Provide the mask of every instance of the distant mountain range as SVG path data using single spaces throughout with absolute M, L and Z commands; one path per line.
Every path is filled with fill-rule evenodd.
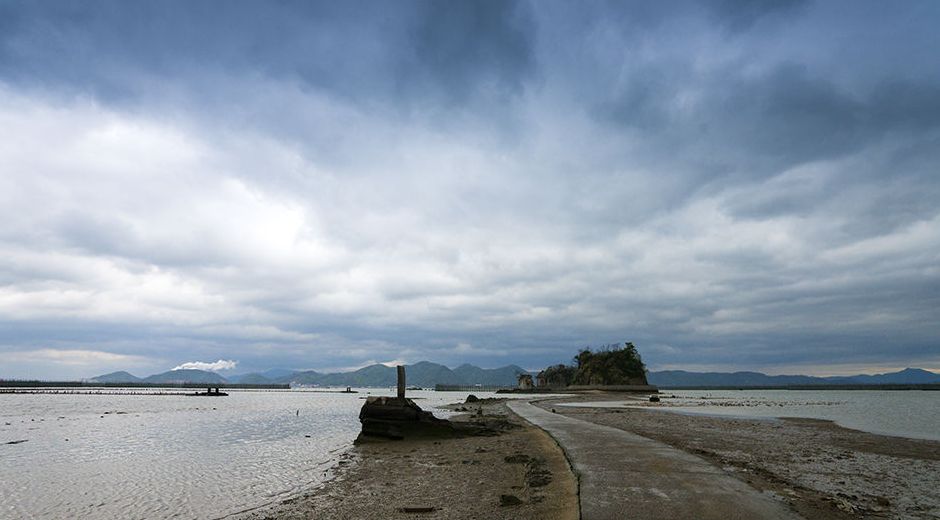
M 397 378 L 396 369 L 382 364 L 374 364 L 352 372 L 332 373 L 278 369 L 232 376 L 225 378 L 213 372 L 189 369 L 173 370 L 141 379 L 123 370 L 91 378 L 91 382 L 112 383 L 198 383 L 283 384 L 288 383 L 325 386 L 382 387 L 395 386 Z M 757 372 L 692 372 L 677 370 L 648 372 L 648 380 L 650 384 L 665 388 L 694 387 L 751 387 L 809 385 L 921 384 L 940 384 L 940 374 L 916 368 L 908 368 L 897 372 L 884 374 L 822 377 L 798 375 L 784 375 L 772 376 Z M 406 366 L 407 385 L 431 388 L 438 384 L 463 385 L 516 386 L 518 374 L 528 372 L 515 365 L 492 369 L 485 369 L 468 364 L 452 369 L 440 364 L 424 361 Z
M 149 376 L 145 378 L 139 378 L 125 371 L 120 371 L 102 375 L 90 379 L 90 382 L 104 383 L 167 383 L 171 384 L 180 383 L 224 383 L 228 382 L 225 378 L 213 372 L 193 369 L 181 369 L 179 370 L 173 370 Z
M 731 373 L 709 372 L 700 373 L 677 370 L 654 372 L 648 373 L 648 380 L 650 384 L 665 388 L 692 387 L 726 387 L 730 386 L 739 387 L 787 386 L 798 385 L 856 385 L 879 384 L 940 384 L 940 374 L 917 368 L 908 368 L 897 372 L 869 375 L 819 377 L 800 375 L 784 375 L 772 376 L 757 372 L 737 372 Z
M 263 372 L 235 375 L 225 378 L 213 372 L 198 370 L 173 370 L 141 379 L 125 371 L 109 373 L 92 378 L 89 382 L 110 383 L 215 383 L 266 384 L 289 383 L 326 386 L 385 387 L 397 384 L 397 372 L 395 368 L 379 364 L 374 364 L 352 372 L 324 373 L 313 371 L 295 371 L 276 369 Z M 500 386 L 516 386 L 518 374 L 527 372 L 515 364 L 493 369 L 486 369 L 467 364 L 451 369 L 443 365 L 423 361 L 412 365 L 406 365 L 406 378 L 408 386 L 433 387 L 438 384 Z
M 141 383 L 143 380 L 125 371 L 118 371 L 94 377 L 89 380 L 90 382 L 105 383 Z

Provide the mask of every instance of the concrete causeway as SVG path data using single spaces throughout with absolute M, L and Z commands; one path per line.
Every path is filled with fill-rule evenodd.
M 656 441 L 618 429 L 556 414 L 523 401 L 509 401 L 508 406 L 518 415 L 549 433 L 563 449 L 579 480 L 581 520 L 646 519 L 714 519 L 718 520 L 751 519 L 795 519 L 800 517 L 788 510 L 780 503 L 727 474 L 723 470 L 700 458 Z

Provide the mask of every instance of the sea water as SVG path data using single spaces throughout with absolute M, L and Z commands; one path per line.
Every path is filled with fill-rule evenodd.
M 940 440 L 940 391 L 836 390 L 663 390 L 660 404 L 643 403 L 644 408 L 691 414 L 762 418 L 794 417 L 830 420 L 843 427 L 884 435 L 923 439 Z M 635 407 L 639 405 L 636 401 L 618 400 L 608 402 L 574 403 L 570 406 L 615 407 Z
M 228 397 L 196 397 L 181 395 L 119 395 L 120 390 L 108 389 L 97 395 L 0 394 L 0 519 L 41 518 L 140 519 L 165 518 L 220 518 L 287 498 L 322 483 L 342 452 L 351 446 L 361 427 L 357 415 L 366 395 L 393 395 L 391 390 L 362 390 L 357 394 L 310 391 L 230 391 Z M 467 393 L 408 391 L 421 407 L 443 418 L 449 414 L 433 407 L 464 399 Z M 477 393 L 480 398 L 493 394 Z
M 677 409 L 693 413 L 706 413 L 714 415 L 732 415 L 750 417 L 794 417 L 830 420 L 844 427 L 883 435 L 925 439 L 940 440 L 940 391 L 840 390 L 745 390 L 722 391 L 664 391 L 664 395 L 676 395 L 677 399 L 668 401 L 680 405 Z

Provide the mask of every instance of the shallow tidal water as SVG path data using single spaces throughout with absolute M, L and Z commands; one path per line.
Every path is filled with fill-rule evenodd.
M 923 439 L 940 440 L 940 391 L 836 390 L 744 390 L 663 390 L 661 404 L 644 403 L 644 407 L 666 411 L 683 413 L 752 418 L 797 417 L 830 420 L 843 427 L 884 435 Z M 596 406 L 607 407 L 638 406 L 635 402 L 620 401 L 573 404 L 570 406 Z
M 349 448 L 359 431 L 358 412 L 366 395 L 392 395 L 391 390 L 362 389 L 358 395 L 317 391 L 230 391 L 228 397 L 195 397 L 180 395 L 118 395 L 113 388 L 100 395 L 0 394 L 0 518 L 79 518 L 100 519 L 219 518 L 287 498 L 322 482 L 342 452 Z M 467 393 L 416 391 L 408 393 L 419 405 L 443 418 L 449 414 L 433 407 L 462 400 Z

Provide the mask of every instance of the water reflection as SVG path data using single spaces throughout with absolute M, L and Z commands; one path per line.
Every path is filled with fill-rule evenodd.
M 322 481 L 339 454 L 350 446 L 359 430 L 358 411 L 366 395 L 391 395 L 390 391 L 370 389 L 351 394 L 310 391 L 231 391 L 228 397 L 213 398 L 176 395 L 61 395 L 0 394 L 0 479 L 5 490 L 0 496 L 0 516 L 15 518 L 146 518 L 169 517 L 196 518 L 219 517 L 291 496 Z M 464 399 L 466 394 L 417 391 L 408 393 L 425 409 Z M 17 445 L 3 443 L 26 439 Z M 438 417 L 448 413 L 434 410 Z

